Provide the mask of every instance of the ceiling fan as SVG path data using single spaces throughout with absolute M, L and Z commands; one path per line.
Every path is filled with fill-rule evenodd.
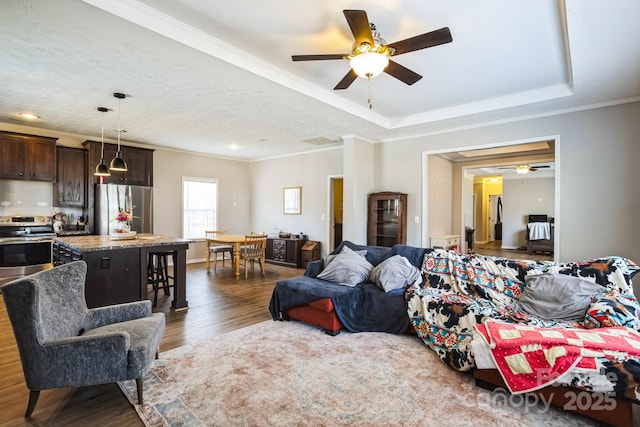
M 519 164 L 519 165 L 503 167 L 498 167 L 497 169 L 513 170 L 517 173 L 520 174 L 527 174 L 525 173 L 536 171 L 540 169 L 546 168 L 550 168 L 550 166 L 548 165 L 535 165 L 523 164 Z
M 349 60 L 351 69 L 334 88 L 334 90 L 346 89 L 355 81 L 358 76 L 370 79 L 378 75 L 383 71 L 409 85 L 416 83 L 422 76 L 390 59 L 390 57 L 451 42 L 452 37 L 448 26 L 443 28 L 393 43 L 387 44 L 381 37 L 374 24 L 370 23 L 365 10 L 344 10 L 343 12 L 355 39 L 352 52 L 347 54 L 328 54 L 292 55 L 292 61 L 335 60 Z

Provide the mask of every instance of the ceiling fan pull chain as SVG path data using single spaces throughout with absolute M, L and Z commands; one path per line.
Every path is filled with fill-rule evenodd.
M 372 99 L 371 80 L 371 76 L 369 75 L 367 76 L 368 84 L 368 100 L 369 108 L 371 111 L 372 107 Z

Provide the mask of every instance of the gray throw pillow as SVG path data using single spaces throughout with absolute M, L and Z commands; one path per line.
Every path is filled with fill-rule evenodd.
M 350 249 L 347 251 L 343 250 L 338 254 L 326 265 L 321 273 L 315 277 L 330 281 L 352 287 L 366 280 L 373 266 L 367 261 L 365 257 Z
M 387 292 L 395 289 L 402 288 L 409 284 L 414 284 L 421 276 L 418 268 L 410 264 L 409 259 L 397 254 L 380 263 L 372 269 L 369 275 L 369 280 L 380 288 Z
M 596 283 L 572 276 L 561 274 L 540 274 L 538 275 L 530 275 L 525 277 L 526 286 L 519 300 L 520 307 L 528 313 L 546 320 L 550 320 L 571 322 L 584 319 L 586 312 L 590 305 L 590 297 L 605 289 Z
M 355 251 L 348 247 L 349 246 L 344 246 L 338 254 L 332 254 L 326 255 L 323 259 L 324 264 L 323 264 L 325 269 L 333 260 L 333 259 L 341 253 L 352 252 L 356 253 L 362 256 L 363 257 L 365 257 L 367 253 L 367 250 L 359 250 Z

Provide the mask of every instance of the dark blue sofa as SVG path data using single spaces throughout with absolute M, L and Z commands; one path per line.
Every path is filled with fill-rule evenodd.
M 274 320 L 283 320 L 289 317 L 311 323 L 324 329 L 331 333 L 336 333 L 342 326 L 350 332 L 384 332 L 398 334 L 405 333 L 410 330 L 410 323 L 407 312 L 407 306 L 404 296 L 405 289 L 398 289 L 387 292 L 366 281 L 353 287 L 345 286 L 315 277 L 323 270 L 324 260 L 317 260 L 309 264 L 303 276 L 276 282 L 269 307 L 270 312 Z M 331 254 L 338 254 L 345 245 L 354 250 L 366 250 L 366 259 L 374 266 L 396 254 L 406 257 L 412 265 L 420 269 L 427 249 L 395 244 L 392 248 L 386 247 L 358 245 L 344 240 Z M 322 309 L 318 303 L 327 302 Z

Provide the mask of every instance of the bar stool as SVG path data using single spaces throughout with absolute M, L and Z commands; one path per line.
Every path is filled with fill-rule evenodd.
M 163 287 L 164 295 L 169 296 L 170 294 L 170 288 L 175 287 L 175 281 L 173 276 L 169 275 L 168 270 L 168 262 L 167 258 L 170 254 L 173 258 L 174 266 L 176 262 L 175 252 L 150 252 L 148 259 L 148 283 L 152 284 L 154 294 L 153 307 L 157 306 L 157 298 L 160 287 Z

